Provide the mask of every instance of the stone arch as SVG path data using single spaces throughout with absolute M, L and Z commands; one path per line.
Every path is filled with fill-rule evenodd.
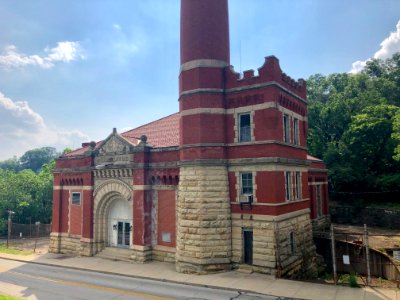
M 133 194 L 133 190 L 131 186 L 120 180 L 116 179 L 110 179 L 99 185 L 93 192 L 94 198 L 94 242 L 97 247 L 97 252 L 104 248 L 107 242 L 108 238 L 108 228 L 107 215 L 111 204 L 116 200 L 122 200 L 130 202 Z

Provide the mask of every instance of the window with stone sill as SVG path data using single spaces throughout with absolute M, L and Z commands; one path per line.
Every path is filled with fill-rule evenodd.
M 295 118 L 293 120 L 293 143 L 294 145 L 298 145 L 300 144 L 299 137 L 299 120 Z
M 74 205 L 80 205 L 81 203 L 81 193 L 79 192 L 72 192 L 71 195 L 71 204 Z
M 298 171 L 294 172 L 286 171 L 285 173 L 284 171 L 285 181 L 285 197 L 286 201 L 289 201 L 298 200 L 302 199 L 302 191 L 301 176 L 301 172 Z
M 289 143 L 290 143 L 290 119 L 289 115 L 285 114 L 283 114 L 283 138 L 284 142 Z
M 301 180 L 301 173 L 297 171 L 298 172 L 294 172 L 294 188 L 295 200 L 299 200 L 302 199 L 302 195 Z
M 316 194 L 317 210 L 317 216 L 320 217 L 321 217 L 323 213 L 322 212 L 322 206 L 323 206 L 322 202 L 322 198 L 321 185 L 319 184 L 315 186 L 316 188 Z
M 241 187 L 241 195 L 248 195 L 253 194 L 253 176 L 251 172 L 243 172 L 245 173 L 240 173 Z
M 244 113 L 238 115 L 239 131 L 239 142 L 250 142 L 251 140 L 251 117 L 250 113 Z
M 291 172 L 287 171 L 288 172 L 284 172 L 285 180 L 285 197 L 286 201 L 291 201 L 292 199 L 292 187 Z

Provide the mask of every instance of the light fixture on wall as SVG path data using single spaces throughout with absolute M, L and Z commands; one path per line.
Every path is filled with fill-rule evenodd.
M 113 230 L 117 230 L 117 224 L 114 224 L 113 226 Z

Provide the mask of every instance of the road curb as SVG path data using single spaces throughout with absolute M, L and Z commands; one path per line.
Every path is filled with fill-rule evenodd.
M 60 265 L 42 262 L 28 261 L 20 259 L 0 256 L 0 259 L 15 261 L 19 262 L 47 266 L 52 267 L 63 268 L 80 271 L 98 273 L 108 275 L 120 276 L 130 278 L 149 280 L 163 282 L 167 283 L 187 285 L 206 288 L 227 290 L 228 291 L 235 291 L 239 293 L 256 294 L 260 295 L 267 296 L 277 297 L 277 300 L 304 300 L 306 299 L 281 296 L 277 295 L 265 294 L 258 292 L 249 290 L 234 288 L 224 287 L 212 285 L 186 282 L 164 279 L 135 275 L 125 274 L 114 272 L 99 270 L 95 270 L 77 267 Z M 199 275 L 202 276 L 208 276 L 206 275 Z

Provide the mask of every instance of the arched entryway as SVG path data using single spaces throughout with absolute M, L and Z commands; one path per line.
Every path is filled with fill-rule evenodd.
M 132 243 L 133 238 L 132 236 L 133 214 L 132 187 L 121 180 L 115 179 L 110 179 L 98 186 L 94 192 L 94 238 L 95 252 L 98 252 L 108 246 L 128 248 Z

